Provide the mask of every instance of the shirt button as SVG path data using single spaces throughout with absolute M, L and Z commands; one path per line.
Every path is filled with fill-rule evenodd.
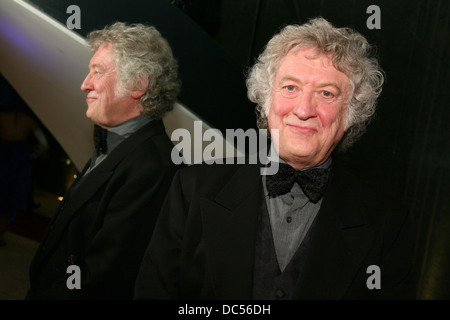
M 75 264 L 77 259 L 75 255 L 71 254 L 68 256 L 67 262 L 71 264 L 71 265 Z
M 287 217 L 286 219 L 287 223 L 291 223 L 292 221 L 292 217 Z
M 276 297 L 278 298 L 282 298 L 286 295 L 285 294 L 281 289 L 277 289 L 275 293 Z

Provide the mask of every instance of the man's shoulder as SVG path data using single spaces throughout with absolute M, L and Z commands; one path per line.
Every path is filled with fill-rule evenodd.
M 195 176 L 199 178 L 208 179 L 214 179 L 222 175 L 230 175 L 235 173 L 241 170 L 250 170 L 255 169 L 260 167 L 254 164 L 250 164 L 247 162 L 245 162 L 239 158 L 228 158 L 226 159 L 216 159 L 209 161 L 205 161 L 200 163 L 196 163 L 188 165 L 185 168 L 181 169 L 181 173 L 185 176 Z
M 169 166 L 176 166 L 176 165 L 172 158 L 172 153 L 174 149 L 174 145 L 166 133 L 164 125 L 161 120 L 154 120 L 145 125 L 126 139 L 123 143 L 126 145 L 124 151 L 126 156 L 134 161 L 150 164 L 155 163 L 163 164 Z
M 350 171 L 344 166 L 341 164 L 334 164 L 333 172 L 334 176 L 334 183 L 336 183 L 337 187 L 347 190 L 351 197 L 355 202 L 364 203 L 372 208 L 390 207 L 402 211 L 407 210 L 407 208 L 396 195 L 389 191 L 381 185 L 366 179 Z
M 257 164 L 239 163 L 207 163 L 203 163 L 193 164 L 178 170 L 175 176 L 175 185 L 179 187 L 187 197 L 202 197 L 213 198 L 225 190 L 228 195 L 236 196 L 249 190 L 253 190 L 261 184 L 260 172 L 260 168 Z
M 193 182 L 197 185 L 214 185 L 216 184 L 223 185 L 230 181 L 236 181 L 244 183 L 249 182 L 248 180 L 258 179 L 260 176 L 260 166 L 257 164 L 251 164 L 247 162 L 239 162 L 235 157 L 234 159 L 228 158 L 226 162 L 224 159 L 213 162 L 205 162 L 192 164 L 182 169 L 178 170 L 179 177 L 181 181 Z

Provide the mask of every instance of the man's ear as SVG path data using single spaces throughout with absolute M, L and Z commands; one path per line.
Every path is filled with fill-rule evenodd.
M 135 89 L 131 91 L 131 97 L 134 99 L 139 99 L 144 95 L 147 90 L 149 84 L 149 80 L 147 79 L 142 79 Z
M 131 93 L 131 97 L 134 99 L 139 99 L 145 94 L 146 90 L 136 89 L 138 90 L 133 90 Z

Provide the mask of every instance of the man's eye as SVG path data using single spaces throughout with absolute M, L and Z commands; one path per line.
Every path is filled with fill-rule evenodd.
M 293 84 L 294 85 L 285 85 L 281 87 L 281 95 L 287 98 L 296 98 L 300 92 L 300 91 L 299 87 Z
M 323 91 L 318 92 L 318 96 L 317 96 L 319 100 L 320 101 L 324 103 L 331 103 L 337 100 L 337 96 L 335 93 L 325 90 L 321 90 Z
M 295 86 L 291 85 L 289 85 L 285 87 L 287 91 L 292 91 L 290 92 L 295 91 Z
M 281 88 L 281 93 L 284 97 L 289 98 L 294 98 L 298 95 L 299 91 L 297 86 L 293 85 L 286 85 Z
M 327 101 L 334 101 L 336 99 L 336 95 L 333 93 L 329 91 L 324 90 L 320 92 L 320 96 L 321 98 L 326 100 Z
M 299 88 L 294 85 L 285 85 L 287 86 L 283 86 L 281 91 L 283 96 L 288 97 L 292 97 L 298 94 L 299 90 L 297 89 Z

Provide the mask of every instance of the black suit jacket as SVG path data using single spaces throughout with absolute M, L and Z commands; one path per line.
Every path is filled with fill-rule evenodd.
M 86 176 L 76 180 L 68 191 L 55 216 L 51 222 L 32 262 L 30 269 L 30 288 L 27 299 L 129 299 L 133 297 L 134 283 L 144 251 L 152 234 L 157 215 L 177 167 L 171 162 L 172 143 L 166 134 L 162 121 L 154 120 L 137 131 L 116 147 L 105 160 Z M 69 265 L 76 265 L 80 268 L 81 280 L 81 289 L 68 289 L 66 281 L 73 273 L 66 273 Z M 81 172 L 80 178 L 90 165 L 90 160 Z
M 136 284 L 135 299 L 252 299 L 252 294 L 256 232 L 258 215 L 266 209 L 259 165 L 195 165 L 177 172 L 159 217 L 155 231 L 144 258 Z M 415 284 L 413 269 L 414 235 L 411 226 L 411 220 L 406 209 L 388 196 L 370 188 L 344 170 L 333 164 L 330 179 L 310 237 L 306 260 L 302 267 L 293 299 L 415 299 Z M 381 274 L 381 289 L 369 289 L 366 283 L 372 272 L 367 268 L 372 265 L 380 266 Z

